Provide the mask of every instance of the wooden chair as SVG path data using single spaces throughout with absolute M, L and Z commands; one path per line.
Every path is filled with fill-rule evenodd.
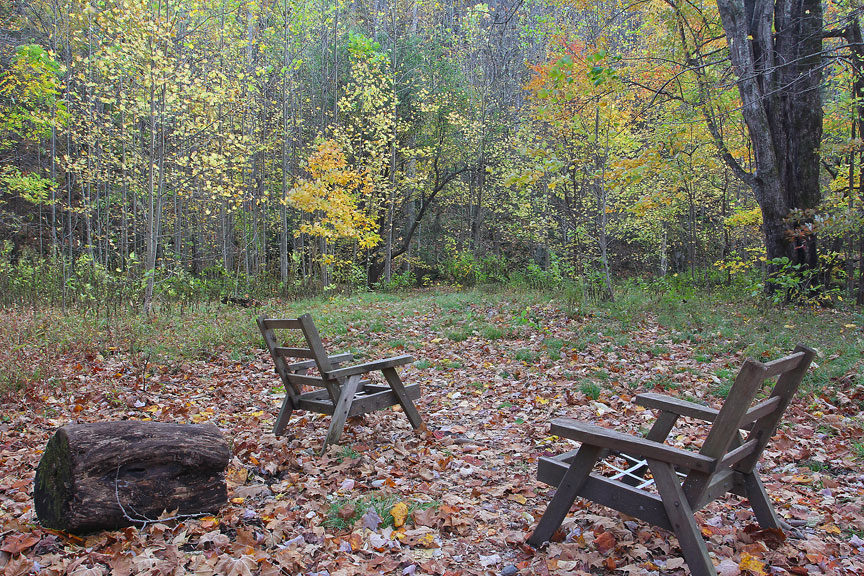
M 548 540 L 561 524 L 577 495 L 674 532 L 693 576 L 717 576 L 693 513 L 728 491 L 747 498 L 762 528 L 782 528 L 781 521 L 776 514 L 756 470 L 757 462 L 803 378 L 814 356 L 814 351 L 799 344 L 792 354 L 769 363 L 746 360 L 720 410 L 654 393 L 640 394 L 636 399 L 641 405 L 659 411 L 658 418 L 645 439 L 567 418 L 557 418 L 552 421 L 550 433 L 581 442 L 579 449 L 551 458 L 541 458 L 538 464 L 538 480 L 558 488 L 528 542 L 537 548 Z M 699 453 L 663 444 L 680 415 L 713 423 Z M 769 397 L 750 406 L 764 381 L 775 376 L 779 377 Z M 629 465 L 608 467 L 609 474 L 592 473 L 593 469 L 610 455 Z
M 414 429 L 421 425 L 422 420 L 413 403 L 420 395 L 419 385 L 404 386 L 395 367 L 411 363 L 413 359 L 409 354 L 355 365 L 342 366 L 354 359 L 351 353 L 327 355 L 310 314 L 305 314 L 295 319 L 276 319 L 259 317 L 257 323 L 285 389 L 286 395 L 273 429 L 274 434 L 278 436 L 284 432 L 293 410 L 302 410 L 333 415 L 322 453 L 330 443 L 338 443 L 347 418 L 400 404 Z M 309 348 L 281 347 L 274 330 L 300 330 Z M 376 385 L 360 377 L 376 371 L 382 371 L 388 385 Z M 309 370 L 317 367 L 318 375 L 310 375 Z M 288 362 L 291 357 L 300 361 Z M 315 389 L 306 391 L 308 385 Z

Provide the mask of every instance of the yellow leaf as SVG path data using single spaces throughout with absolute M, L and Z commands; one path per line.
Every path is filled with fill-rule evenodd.
M 226 474 L 226 482 L 230 488 L 231 488 L 245 484 L 248 476 L 248 472 L 246 468 L 230 465 Z
M 748 571 L 757 576 L 766 576 L 764 568 L 764 564 L 754 557 L 745 552 L 741 554 L 741 559 L 739 563 L 739 568 L 743 571 Z
M 389 511 L 394 520 L 394 526 L 398 528 L 404 525 L 406 518 L 408 514 L 408 509 L 407 505 L 403 502 L 399 502 Z
M 820 528 L 824 531 L 833 534 L 840 534 L 842 533 L 841 529 L 837 526 L 833 524 L 825 524 L 827 525 L 822 525 Z

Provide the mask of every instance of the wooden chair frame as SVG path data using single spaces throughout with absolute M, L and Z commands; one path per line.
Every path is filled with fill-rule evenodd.
M 538 464 L 538 480 L 558 488 L 528 542 L 537 547 L 548 541 L 561 524 L 577 495 L 674 532 L 693 576 L 717 576 L 693 513 L 729 491 L 747 498 L 762 528 L 782 528 L 783 524 L 777 515 L 756 471 L 757 462 L 800 384 L 814 356 L 814 351 L 799 344 L 792 354 L 769 363 L 746 360 L 720 410 L 654 393 L 641 394 L 635 399 L 641 405 L 659 411 L 658 418 L 646 437 L 642 438 L 566 418 L 552 420 L 550 433 L 581 442 L 579 449 L 551 458 L 541 458 Z M 680 416 L 699 419 L 712 424 L 699 453 L 663 444 Z M 635 464 L 610 477 L 592 473 L 595 465 L 609 455 L 625 456 Z M 769 397 L 750 407 L 764 380 L 779 376 Z M 656 492 L 647 490 L 650 484 L 655 484 Z M 645 473 L 650 470 L 652 478 L 645 480 Z
M 414 430 L 421 426 L 422 420 L 412 401 L 420 397 L 419 385 L 404 386 L 396 367 L 411 363 L 414 359 L 409 355 L 388 358 L 356 365 L 342 366 L 354 360 L 351 353 L 328 355 L 310 315 L 305 314 L 295 319 L 279 319 L 259 317 L 257 323 L 274 363 L 275 370 L 282 380 L 286 395 L 273 429 L 274 435 L 282 435 L 294 410 L 302 410 L 331 415 L 332 419 L 322 451 L 326 451 L 327 445 L 338 443 L 348 417 L 367 413 L 400 404 Z M 281 347 L 274 330 L 300 330 L 309 348 Z M 375 385 L 361 377 L 376 371 L 381 371 L 388 385 Z M 317 368 L 319 375 L 309 375 L 309 369 Z M 306 386 L 311 386 L 313 390 L 307 391 Z M 291 357 L 299 360 L 290 362 Z

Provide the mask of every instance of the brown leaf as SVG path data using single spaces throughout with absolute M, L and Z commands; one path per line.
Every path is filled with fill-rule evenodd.
M 595 545 L 597 549 L 600 553 L 605 554 L 614 548 L 617 542 L 614 536 L 609 532 L 603 532 L 596 537 L 594 541 Z
M 24 556 L 18 556 L 12 558 L 6 565 L 3 574 L 6 576 L 24 576 L 28 574 L 33 570 L 34 562 Z
M 354 516 L 356 511 L 356 507 L 354 503 L 350 502 L 341 507 L 336 515 L 343 520 L 348 520 Z
M 415 524 L 419 526 L 431 527 L 435 527 L 438 523 L 440 519 L 437 512 L 433 509 L 424 509 L 426 510 L 416 509 L 412 514 L 412 516 Z
M 253 572 L 257 569 L 257 564 L 254 558 L 248 555 L 244 555 L 238 558 L 234 558 L 227 554 L 223 554 L 219 558 L 216 568 L 217 573 L 227 576 L 252 576 Z
M 17 533 L 6 537 L 0 550 L 7 552 L 13 555 L 19 554 L 37 544 L 41 539 L 41 534 L 33 533 Z

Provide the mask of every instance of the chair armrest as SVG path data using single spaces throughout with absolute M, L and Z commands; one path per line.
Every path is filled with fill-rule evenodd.
M 643 393 L 636 396 L 635 400 L 637 404 L 647 408 L 656 409 L 683 416 L 701 419 L 709 422 L 713 422 L 719 411 L 713 408 L 676 398 L 656 393 Z
M 290 371 L 297 371 L 297 370 L 314 368 L 316 365 L 315 360 L 306 360 L 304 361 L 298 362 L 285 366 Z M 348 353 L 335 354 L 337 355 L 328 356 L 329 360 L 333 365 L 353 360 L 353 354 Z
M 329 379 L 341 378 L 359 374 L 362 374 L 408 364 L 414 361 L 412 355 L 403 355 L 401 356 L 388 358 L 329 371 L 323 375 Z
M 625 453 L 631 456 L 662 461 L 671 464 L 706 473 L 713 473 L 717 463 L 716 459 L 696 453 L 620 432 L 568 418 L 555 418 L 551 424 L 551 433 L 563 437 L 601 448 Z

